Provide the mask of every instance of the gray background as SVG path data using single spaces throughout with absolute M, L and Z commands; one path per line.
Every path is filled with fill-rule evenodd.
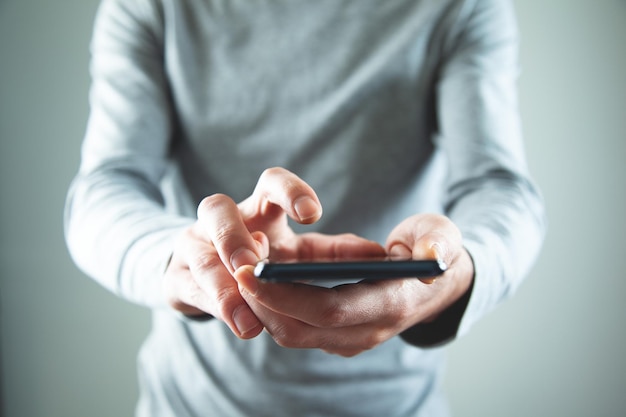
M 623 321 L 626 311 L 626 223 L 623 218 L 626 212 L 626 2 L 622 0 L 516 0 L 523 40 L 520 94 L 529 163 L 545 195 L 550 222 L 549 234 L 540 260 L 518 295 L 476 326 L 473 333 L 452 345 L 446 384 L 455 416 L 622 416 L 626 414 L 626 326 Z M 62 207 L 67 186 L 77 167 L 79 146 L 87 118 L 88 44 L 97 0 L 0 0 L 0 317 L 2 349 L 2 398 L 5 417 L 131 416 L 136 398 L 135 354 L 150 325 L 147 312 L 114 297 L 78 272 L 68 258 L 62 236 Z

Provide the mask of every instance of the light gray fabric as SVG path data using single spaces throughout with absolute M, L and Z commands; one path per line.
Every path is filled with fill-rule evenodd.
M 82 151 L 82 165 L 69 193 L 66 211 L 66 240 L 76 263 L 88 274 L 119 296 L 154 309 L 153 329 L 140 354 L 141 398 L 137 413 L 141 416 L 443 416 L 448 412 L 440 391 L 443 349 L 418 349 L 397 338 L 354 358 L 346 359 L 311 350 L 280 349 L 266 334 L 250 341 L 237 340 L 221 322 L 193 323 L 182 319 L 165 305 L 159 284 L 176 235 L 195 220 L 196 205 L 206 195 L 222 191 L 238 201 L 250 194 L 260 173 L 267 167 L 282 166 L 298 174 L 316 190 L 325 209 L 321 222 L 306 229 L 331 233 L 352 232 L 381 242 L 402 219 L 419 212 L 445 212 L 460 226 L 477 270 L 472 296 L 460 324 L 459 335 L 514 291 L 530 268 L 540 246 L 544 227 L 542 202 L 529 177 L 524 156 L 515 91 L 518 70 L 516 29 L 511 2 L 500 0 L 350 0 L 188 0 L 104 0 L 98 13 L 93 40 L 91 113 Z

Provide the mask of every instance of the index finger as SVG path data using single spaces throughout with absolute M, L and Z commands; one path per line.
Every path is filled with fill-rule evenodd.
M 267 169 L 262 173 L 252 195 L 240 204 L 240 208 L 246 218 L 262 217 L 266 220 L 279 217 L 284 213 L 300 223 L 307 224 L 314 223 L 322 216 L 322 206 L 314 190 L 303 180 L 293 173 L 285 169 L 276 167 Z
M 252 265 L 267 255 L 261 252 L 261 245 L 255 240 L 243 221 L 237 205 L 230 197 L 222 194 L 215 194 L 202 200 L 198 208 L 198 220 L 216 249 L 221 260 L 231 274 L 239 267 L 243 265 Z

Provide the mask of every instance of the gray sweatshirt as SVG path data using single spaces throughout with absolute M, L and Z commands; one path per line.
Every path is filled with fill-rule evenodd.
M 532 265 L 544 237 L 543 201 L 530 180 L 523 149 L 516 94 L 518 37 L 511 2 L 502 0 L 185 0 L 104 0 L 97 16 L 92 45 L 91 113 L 82 150 L 82 164 L 69 192 L 66 210 L 66 237 L 72 255 L 79 267 L 113 293 L 153 310 L 153 327 L 139 355 L 141 396 L 137 416 L 444 416 L 448 413 L 441 389 L 445 344 L 468 331 L 470 326 L 514 292 Z M 353 358 L 341 358 L 316 350 L 280 348 L 266 333 L 248 342 L 237 339 L 220 321 L 191 322 L 168 308 L 161 292 L 161 278 L 178 233 L 195 221 L 197 204 L 203 197 L 220 191 L 240 201 L 250 194 L 262 170 L 279 165 L 296 173 L 315 189 L 325 210 L 319 223 L 300 229 L 330 233 L 351 232 L 383 243 L 393 227 L 412 214 L 424 212 L 446 213 L 460 228 L 476 269 L 472 293 L 445 319 L 420 327 Z

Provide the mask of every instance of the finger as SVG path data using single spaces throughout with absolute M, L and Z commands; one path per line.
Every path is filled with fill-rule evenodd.
M 379 331 L 373 326 L 365 325 L 343 328 L 318 328 L 289 317 L 275 315 L 271 312 L 266 313 L 255 310 L 256 314 L 262 317 L 266 330 L 279 345 L 287 348 L 310 349 L 320 349 L 327 352 L 349 357 L 373 348 L 400 332 Z
M 436 259 L 450 264 L 453 260 L 457 248 L 461 247 L 461 234 L 454 224 L 444 216 L 436 215 L 422 215 L 412 217 L 399 224 L 390 234 L 386 244 L 387 252 L 393 256 L 409 256 L 414 259 Z
M 249 338 L 258 335 L 262 330 L 263 326 L 251 310 L 239 292 L 237 283 L 222 262 L 215 249 L 210 243 L 197 239 L 190 238 L 183 241 L 180 252 L 183 258 L 183 264 L 188 266 L 181 276 L 181 289 L 179 293 L 180 300 L 187 304 L 210 314 L 226 323 L 237 336 L 243 338 Z
M 394 297 L 401 293 L 400 288 L 403 285 L 400 280 L 387 281 L 387 285 L 378 285 L 374 283 L 361 283 L 357 285 L 347 285 L 331 288 L 327 288 L 295 283 L 269 283 L 258 280 L 254 275 L 253 268 L 247 267 L 238 270 L 235 275 L 243 295 L 249 304 L 253 301 L 278 314 L 289 317 L 318 328 L 338 328 L 358 325 L 395 316 L 394 306 L 400 307 L 403 303 L 398 303 Z
M 221 194 L 215 194 L 202 200 L 198 208 L 198 220 L 201 227 L 215 247 L 223 264 L 231 274 L 242 265 L 251 265 L 268 255 L 261 252 L 264 246 L 255 240 L 244 223 L 236 203 L 228 196 Z
M 293 173 L 282 168 L 271 168 L 264 171 L 260 177 L 252 196 L 240 204 L 240 208 L 245 217 L 250 218 L 260 217 L 267 219 L 274 219 L 279 217 L 284 213 L 298 222 L 305 224 L 314 223 L 322 216 L 322 207 L 315 192 L 308 184 Z
M 320 327 L 274 312 L 252 298 L 247 301 L 252 309 L 263 323 L 266 330 L 280 346 L 291 348 L 319 348 L 329 353 L 333 353 L 348 357 L 353 356 L 365 350 L 371 349 L 399 333 L 401 329 L 394 323 L 387 326 L 382 326 L 378 323 L 367 322 L 353 326 L 343 327 Z M 248 298 L 244 293 L 244 298 Z
M 392 231 L 386 244 L 387 250 L 391 256 L 409 257 L 415 259 L 435 259 L 448 266 L 452 265 L 458 255 L 458 251 L 462 246 L 462 238 L 459 230 L 447 217 L 438 215 L 418 215 L 405 220 Z M 435 278 L 419 278 L 422 283 L 431 284 L 435 282 Z
M 209 302 L 206 296 L 195 282 L 188 268 L 182 267 L 172 261 L 164 276 L 163 283 L 163 291 L 170 306 L 174 309 L 186 315 L 193 316 L 205 313 L 209 313 Z

